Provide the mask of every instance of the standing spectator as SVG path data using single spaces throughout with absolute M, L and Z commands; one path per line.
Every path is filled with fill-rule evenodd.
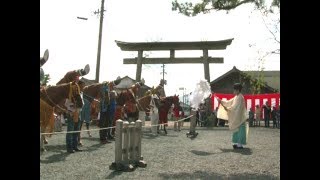
M 108 131 L 105 129 L 108 125 L 108 123 L 110 120 L 110 97 L 109 93 L 110 91 L 108 85 L 104 84 L 102 88 L 102 95 L 100 101 L 100 115 L 99 124 L 99 128 L 105 128 L 100 130 L 99 131 L 100 140 L 101 144 L 111 143 L 111 142 L 107 140 Z
M 250 108 L 249 113 L 249 126 L 252 127 L 253 126 L 254 118 L 254 113 L 252 109 L 253 108 Z
M 276 115 L 278 128 L 280 129 L 280 105 L 279 105 Z
M 271 113 L 271 109 L 270 105 L 268 101 L 267 100 L 264 106 L 263 105 L 264 115 L 265 127 L 270 127 L 269 123 L 270 121 Z
M 76 124 L 74 125 L 78 127 L 74 127 L 78 130 L 81 131 L 82 127 L 82 125 L 85 119 L 82 115 L 83 112 L 87 110 L 88 106 L 91 106 L 87 104 L 91 102 L 86 101 L 85 97 L 84 96 L 82 92 L 82 96 L 83 102 L 84 103 L 82 108 L 80 110 L 77 115 L 78 115 L 78 122 L 74 123 Z M 77 141 L 78 145 L 82 146 L 81 137 L 81 132 L 79 132 L 74 134 L 77 134 Z M 80 81 L 79 79 L 78 84 L 81 90 L 82 89 L 83 89 L 85 85 L 85 84 L 81 79 Z M 89 113 L 90 115 L 90 112 Z
M 81 122 L 80 129 L 81 131 L 83 122 L 85 122 L 86 126 L 86 129 L 89 130 L 89 128 L 91 120 L 91 103 L 93 100 L 94 99 L 90 97 L 84 94 L 83 93 L 83 98 L 84 104 L 81 110 L 81 114 L 80 116 Z M 89 132 L 91 131 L 87 131 L 89 137 L 92 137 L 91 133 Z M 79 140 L 79 144 L 82 144 L 80 140 Z M 80 135 L 79 139 L 82 137 Z
M 276 116 L 277 110 L 275 106 L 273 108 L 272 106 L 271 116 L 273 123 L 273 128 L 277 128 L 278 126 L 277 125 L 277 121 L 276 117 L 277 115 Z
M 76 151 L 83 151 L 79 149 L 78 148 L 78 139 L 79 133 L 68 133 L 71 131 L 78 131 L 79 129 L 79 113 L 77 110 L 74 112 L 69 112 L 66 117 L 67 119 L 67 129 L 66 140 L 66 144 L 67 152 L 69 153 L 73 153 Z M 66 99 L 65 106 L 68 107 L 69 107 L 71 102 L 69 99 Z
M 261 115 L 261 109 L 259 105 L 256 105 L 255 115 L 256 115 L 255 119 L 256 123 L 257 124 L 255 125 L 260 127 Z
M 116 105 L 116 101 L 117 95 L 116 90 L 115 92 L 114 90 L 110 92 L 110 118 L 108 119 L 109 121 L 107 123 L 107 127 L 110 127 L 111 128 L 115 122 L 115 117 Z M 116 140 L 115 139 L 112 134 L 112 131 L 114 128 L 111 130 L 112 129 L 107 129 L 107 135 L 108 139 L 112 140 Z
M 216 108 L 213 112 L 215 120 L 214 118 L 214 126 L 217 127 L 218 125 L 218 118 L 217 117 L 218 107 L 216 107 Z

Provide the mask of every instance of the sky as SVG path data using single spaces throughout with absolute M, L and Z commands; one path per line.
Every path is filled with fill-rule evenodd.
M 257 60 L 266 52 L 280 48 L 279 44 L 275 42 L 262 20 L 260 11 L 253 11 L 253 4 L 243 5 L 227 13 L 223 11 L 213 12 L 192 17 L 188 17 L 171 10 L 171 0 L 105 0 L 104 6 L 106 10 L 104 15 L 100 67 L 100 82 L 114 80 L 118 77 L 128 76 L 135 79 L 136 73 L 136 65 L 123 65 L 123 58 L 133 58 L 137 56 L 137 52 L 122 52 L 116 44 L 115 40 L 127 42 L 180 41 L 214 41 L 235 38 L 225 51 L 209 51 L 209 56 L 224 58 L 224 64 L 210 64 L 210 81 L 214 80 L 236 66 L 239 70 L 257 70 L 261 62 Z M 99 17 L 92 12 L 100 9 L 101 0 L 40 0 L 40 57 L 47 48 L 50 53 L 49 60 L 43 67 L 45 74 L 50 74 L 51 79 L 49 83 L 53 85 L 61 79 L 68 71 L 83 68 L 86 64 L 90 64 L 90 73 L 84 77 L 90 79 L 95 79 L 96 70 L 99 24 Z M 167 64 L 165 67 L 167 84 L 165 88 L 167 95 L 182 94 L 181 88 L 185 88 L 187 92 L 192 92 L 200 79 L 204 79 L 203 64 Z M 142 76 L 145 80 L 145 84 L 151 87 L 159 84 L 162 74 L 161 64 L 157 65 L 142 65 Z M 266 57 L 263 63 L 264 70 L 280 70 L 280 55 L 272 55 Z M 202 51 L 176 51 L 176 57 L 197 57 L 202 56 Z M 148 57 L 169 57 L 169 51 L 162 52 L 144 52 Z M 77 19 L 78 16 L 89 18 L 85 21 Z M 267 23 L 273 21 L 266 19 Z M 280 39 L 280 32 L 277 37 Z

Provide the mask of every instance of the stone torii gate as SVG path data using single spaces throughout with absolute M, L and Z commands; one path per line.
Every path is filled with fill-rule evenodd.
M 123 58 L 123 64 L 137 64 L 136 77 L 136 81 L 140 81 L 141 79 L 142 64 L 185 64 L 202 63 L 204 66 L 204 76 L 206 80 L 210 83 L 210 78 L 209 63 L 223 63 L 225 60 L 221 57 L 208 57 L 208 50 L 225 50 L 227 46 L 231 44 L 234 38 L 231 39 L 224 40 L 218 41 L 207 41 L 185 42 L 127 42 L 115 41 L 122 51 L 138 51 L 138 57 L 134 58 Z M 183 57 L 175 58 L 175 50 L 203 50 L 203 56 L 199 57 Z M 170 51 L 170 58 L 147 58 L 143 57 L 143 51 Z

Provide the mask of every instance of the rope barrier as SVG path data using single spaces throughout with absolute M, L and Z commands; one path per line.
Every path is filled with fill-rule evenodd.
M 60 134 L 75 133 L 91 131 L 97 131 L 107 129 L 112 129 L 117 127 L 115 126 L 111 127 L 101 128 L 86 130 L 76 131 L 65 131 L 61 132 L 45 133 L 41 133 L 41 135 L 47 135 Z M 190 118 L 191 117 L 195 115 L 191 115 L 182 119 L 176 120 L 178 121 L 173 121 L 173 123 L 183 121 L 186 119 Z M 162 125 L 169 124 L 169 122 L 165 123 L 164 123 L 156 125 L 142 126 L 142 128 L 145 127 L 150 127 Z

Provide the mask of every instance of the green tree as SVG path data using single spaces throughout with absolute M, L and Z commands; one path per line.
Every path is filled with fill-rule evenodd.
M 42 85 L 46 86 L 50 80 L 51 79 L 49 74 L 45 74 L 44 77 L 43 82 L 42 80 Z
M 257 9 L 265 9 L 267 8 L 264 0 L 203 0 L 199 3 L 194 4 L 190 2 L 179 3 L 178 0 L 174 0 L 173 2 L 172 0 L 172 9 L 173 11 L 177 11 L 177 10 L 181 13 L 187 16 L 195 16 L 199 14 L 199 13 L 203 13 L 205 14 L 210 12 L 213 10 L 219 11 L 220 10 L 224 10 L 229 11 L 234 9 L 244 4 L 246 4 L 253 3 Z M 278 7 L 280 10 L 280 0 L 273 0 L 270 7 L 269 8 L 270 11 L 272 11 L 272 7 Z
M 267 6 L 264 0 L 202 0 L 198 3 L 194 4 L 188 1 L 183 3 L 179 3 L 178 0 L 174 0 L 172 3 L 172 11 L 179 11 L 179 13 L 183 14 L 189 17 L 191 16 L 195 16 L 201 13 L 206 14 L 212 11 L 219 11 L 224 10 L 228 12 L 242 5 L 247 4 L 253 3 L 255 6 L 255 10 L 259 11 L 262 15 L 262 19 L 265 26 L 272 36 L 272 40 L 279 45 L 279 48 L 265 52 L 263 55 L 258 58 L 258 65 L 259 63 L 258 69 L 260 72 L 257 79 L 253 80 L 249 77 L 253 75 L 247 75 L 246 79 L 251 79 L 250 82 L 254 94 L 261 94 L 261 88 L 265 85 L 263 73 L 264 69 L 263 65 L 266 57 L 272 54 L 280 54 L 280 41 L 279 37 L 280 29 L 280 0 L 272 0 L 271 6 Z M 254 44 L 249 44 L 250 48 L 256 45 Z M 279 11 L 275 11 L 276 8 Z

